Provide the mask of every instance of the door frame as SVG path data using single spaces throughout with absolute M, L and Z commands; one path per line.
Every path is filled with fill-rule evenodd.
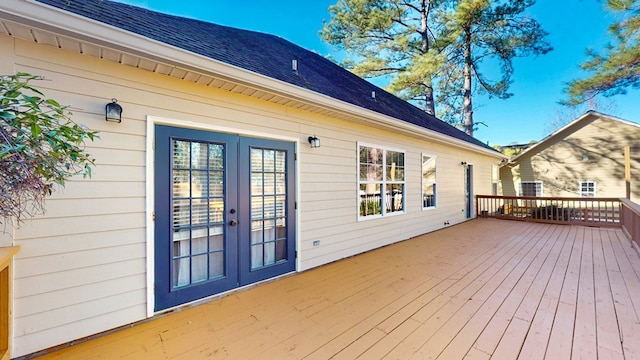
M 155 231 L 154 227 L 155 207 L 155 169 L 154 165 L 155 125 L 163 125 L 207 131 L 233 134 L 242 136 L 274 140 L 294 143 L 294 150 L 296 155 L 295 178 L 295 189 L 293 193 L 297 205 L 295 209 L 295 249 L 301 249 L 300 238 L 300 208 L 299 204 L 300 194 L 300 147 L 301 139 L 296 137 L 284 136 L 257 131 L 249 131 L 241 129 L 169 118 L 147 115 L 146 122 L 145 167 L 145 205 L 146 209 L 145 216 L 146 271 L 146 314 L 147 318 L 187 305 L 199 302 L 206 301 L 209 297 L 158 311 L 154 311 L 155 297 L 154 285 L 155 267 L 154 261 L 155 251 Z M 299 251 L 295 263 L 295 273 L 301 269 L 301 259 Z M 243 287 L 239 287 L 229 291 L 235 291 Z M 246 285 L 251 287 L 257 283 Z M 224 293 L 212 295 L 219 296 Z
M 464 165 L 463 170 L 463 182 L 465 202 L 465 206 L 464 210 L 465 214 L 465 220 L 473 219 L 475 210 L 474 203 L 474 168 L 473 164 L 469 163 Z

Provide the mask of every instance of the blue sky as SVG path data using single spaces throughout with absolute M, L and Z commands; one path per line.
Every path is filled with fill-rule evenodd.
M 517 59 L 513 62 L 515 70 L 510 91 L 514 95 L 506 100 L 474 97 L 474 120 L 488 125 L 479 127 L 474 136 L 485 143 L 496 144 L 524 143 L 534 140 L 539 140 L 547 135 L 552 122 L 557 118 L 572 120 L 580 111 L 563 109 L 557 102 L 564 99 L 563 89 L 570 80 L 584 76 L 578 67 L 586 58 L 585 52 L 587 48 L 601 49 L 610 39 L 606 28 L 616 19 L 604 10 L 603 1 L 591 0 L 539 0 L 527 12 L 536 19 L 549 34 L 548 40 L 555 49 L 545 56 Z M 171 14 L 195 18 L 214 23 L 278 35 L 309 50 L 340 58 L 338 51 L 322 41 L 318 34 L 323 25 L 323 20 L 329 20 L 328 7 L 337 0 L 255 0 L 243 1 L 221 0 L 116 0 Z M 629 90 L 628 94 L 616 96 L 599 102 L 600 111 L 640 124 L 640 91 Z

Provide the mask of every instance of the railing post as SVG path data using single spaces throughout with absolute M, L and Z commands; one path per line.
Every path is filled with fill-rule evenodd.
M 0 360 L 8 360 L 11 358 L 10 354 L 10 350 L 12 323 L 12 262 L 14 254 L 18 252 L 19 248 L 18 246 L 12 246 L 10 247 L 0 247 Z

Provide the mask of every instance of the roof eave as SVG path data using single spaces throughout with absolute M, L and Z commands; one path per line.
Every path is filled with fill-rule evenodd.
M 507 158 L 498 152 L 422 127 L 303 88 L 247 70 L 158 41 L 100 22 L 31 0 L 5 0 L 0 3 L 0 13 L 7 15 L 9 19 L 63 35 L 84 40 L 116 50 L 165 62 L 187 69 L 206 73 L 251 87 L 278 93 L 287 97 L 300 100 L 360 117 L 365 120 L 373 121 L 391 129 L 414 135 L 420 134 L 439 142 L 498 158 Z

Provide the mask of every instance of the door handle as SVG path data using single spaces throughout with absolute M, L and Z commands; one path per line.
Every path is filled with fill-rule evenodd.
M 229 224 L 229 225 L 233 226 L 237 226 L 238 225 L 238 221 L 234 219 L 235 220 L 231 220 Z

